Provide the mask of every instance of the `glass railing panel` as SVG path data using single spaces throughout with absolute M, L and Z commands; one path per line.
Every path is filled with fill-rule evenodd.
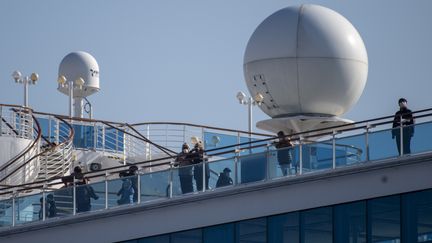
M 7 199 L 5 200 L 1 200 L 0 203 L 0 227 L 11 226 L 12 224 L 12 199 Z
M 188 166 L 184 166 L 176 167 L 172 169 L 173 191 L 173 196 L 176 196 L 189 193 L 196 191 L 196 189 L 193 176 L 194 170 L 193 172 L 194 166 L 195 165 L 186 165 Z
M 56 206 L 57 212 L 56 216 L 59 217 L 63 217 L 73 215 L 73 186 L 68 187 L 60 189 L 50 192 L 54 197 L 54 201 Z
M 77 191 L 75 192 L 76 198 L 75 200 L 76 204 L 76 212 L 78 213 L 82 213 L 96 210 L 99 208 L 100 210 L 100 204 L 94 205 L 96 201 L 100 199 L 100 197 L 96 193 L 94 189 L 92 184 L 87 184 L 83 185 L 77 185 L 75 190 Z
M 239 157 L 237 172 L 238 183 L 247 183 L 259 181 L 262 181 L 266 179 L 267 168 L 267 152 L 264 153 L 252 154 Z
M 389 129 L 378 131 L 370 132 L 368 136 L 369 150 L 369 159 L 371 160 L 386 159 L 384 158 L 397 157 L 399 154 L 397 148 L 397 139 L 393 135 L 400 131 L 398 127 L 394 129 Z
M 133 197 L 134 192 L 132 186 L 132 182 L 129 178 L 125 177 L 122 177 L 122 178 L 110 180 L 108 182 L 108 202 L 107 204 L 109 208 L 127 204 L 130 204 Z
M 35 194 L 33 195 L 16 197 L 15 200 L 15 218 L 16 216 L 15 225 L 16 225 L 42 220 L 43 215 L 42 212 L 42 193 L 38 193 L 40 194 Z
M 432 151 L 432 145 L 431 141 L 432 135 L 432 122 L 428 122 L 424 123 L 415 125 L 412 128 L 411 126 L 406 129 L 411 129 L 412 138 L 411 139 L 411 153 L 417 153 L 429 151 Z
M 332 169 L 333 167 L 333 156 L 332 141 L 325 141 L 321 142 L 306 144 L 302 145 L 302 174 L 325 170 Z
M 144 202 L 150 201 L 167 198 L 170 196 L 170 184 L 171 170 L 166 170 L 144 174 L 140 176 L 140 182 L 141 188 L 140 195 L 142 204 Z
M 268 153 L 268 175 L 270 179 L 272 179 L 287 176 L 292 176 L 296 175 L 299 171 L 299 165 L 298 146 L 291 146 L 293 147 L 276 149 L 274 147 L 270 147 Z
M 366 155 L 367 151 L 366 150 L 366 136 L 364 132 L 363 134 L 351 136 L 340 138 L 335 139 L 336 163 L 336 167 L 341 167 L 358 163 L 366 160 L 367 156 Z
M 96 196 L 97 197 L 90 197 L 91 203 L 91 209 L 92 211 L 105 209 L 105 182 L 103 181 L 104 182 L 93 183 L 88 185 L 90 191 L 91 189 Z
M 232 157 L 232 159 L 228 159 L 209 162 L 207 163 L 209 168 L 207 172 L 205 172 L 209 174 L 208 179 L 209 177 L 209 187 L 208 187 L 210 190 L 223 187 L 230 186 L 234 185 L 236 181 L 235 175 L 235 161 Z

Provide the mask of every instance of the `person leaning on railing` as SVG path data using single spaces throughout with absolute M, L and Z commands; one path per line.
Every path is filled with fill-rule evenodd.
M 292 161 L 291 149 L 288 149 L 293 146 L 291 142 L 289 137 L 286 136 L 282 130 L 277 133 L 278 139 L 279 140 L 275 142 L 274 145 L 278 150 L 277 149 L 277 154 L 278 162 L 280 166 L 282 173 L 285 176 L 289 174 L 290 172 L 290 168 Z
M 403 154 L 411 154 L 410 143 L 411 139 L 414 134 L 414 124 L 415 122 L 413 117 L 412 112 L 407 106 L 407 100 L 404 98 L 400 98 L 398 102 L 400 110 L 396 112 L 393 120 L 392 139 L 396 138 L 396 143 L 399 154 L 401 155 L 401 149 L 400 145 L 401 139 L 401 134 L 400 129 L 394 129 L 397 128 L 403 127 L 402 131 L 403 143 Z

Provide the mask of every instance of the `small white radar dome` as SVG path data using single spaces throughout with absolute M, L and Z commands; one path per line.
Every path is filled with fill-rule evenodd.
M 244 56 L 244 73 L 247 86 L 252 96 L 260 94 L 264 97 L 260 108 L 272 118 L 288 117 L 302 115 L 328 117 L 341 115 L 350 109 L 357 101 L 361 95 L 366 83 L 368 71 L 368 59 L 366 49 L 362 39 L 358 32 L 348 20 L 333 10 L 321 6 L 307 4 L 303 5 L 284 8 L 267 17 L 256 29 L 250 38 Z
M 62 60 L 59 67 L 58 78 L 58 90 L 63 93 L 67 95 L 69 94 L 69 89 L 67 84 L 72 80 L 74 85 L 73 93 L 73 97 L 79 97 L 83 98 L 88 96 L 99 91 L 99 68 L 98 64 L 93 56 L 86 52 L 80 51 L 76 51 L 78 52 L 73 52 L 65 56 Z

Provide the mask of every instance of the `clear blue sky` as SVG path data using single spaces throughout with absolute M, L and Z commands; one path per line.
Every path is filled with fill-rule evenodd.
M 410 108 L 414 110 L 432 107 L 431 97 L 432 87 L 432 26 L 432 1 L 409 1 L 381 0 L 344 1 L 220 0 L 215 1 L 119 0 L 76 0 L 72 1 L 60 0 L 41 1 L 1 0 L 0 7 L 0 103 L 13 104 L 23 104 L 23 86 L 14 83 L 10 75 L 16 68 L 26 75 L 37 71 L 40 76 L 39 84 L 30 88 L 30 104 L 35 110 L 62 114 L 68 113 L 68 97 L 56 91 L 58 66 L 63 57 L 70 52 L 80 50 L 88 52 L 99 62 L 101 91 L 89 97 L 95 109 L 95 118 L 126 122 L 165 121 L 186 122 L 247 130 L 247 108 L 238 104 L 235 96 L 238 90 L 247 91 L 243 75 L 243 56 L 248 39 L 261 21 L 274 12 L 287 6 L 305 3 L 315 3 L 331 8 L 345 16 L 358 29 L 364 40 L 369 55 L 369 74 L 366 87 L 358 103 L 342 117 L 358 121 L 369 118 L 393 114 L 397 108 L 397 98 L 406 96 Z M 254 108 L 254 121 L 268 118 L 259 108 Z

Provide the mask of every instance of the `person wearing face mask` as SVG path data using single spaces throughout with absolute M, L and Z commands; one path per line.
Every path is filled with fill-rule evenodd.
M 400 156 L 401 154 L 401 148 L 400 144 L 401 140 L 401 134 L 400 129 L 394 129 L 397 128 L 403 127 L 402 132 L 403 150 L 403 154 L 411 154 L 410 143 L 411 139 L 414 134 L 414 119 L 412 115 L 412 112 L 409 108 L 408 110 L 407 101 L 405 98 L 400 98 L 398 102 L 400 109 L 395 114 L 393 122 L 392 139 L 396 138 L 396 145 Z
M 182 146 L 182 151 L 177 155 L 176 162 L 178 164 L 179 168 L 178 172 L 179 176 L 181 189 L 183 194 L 193 192 L 193 176 L 191 158 L 189 151 L 189 145 L 185 142 Z

